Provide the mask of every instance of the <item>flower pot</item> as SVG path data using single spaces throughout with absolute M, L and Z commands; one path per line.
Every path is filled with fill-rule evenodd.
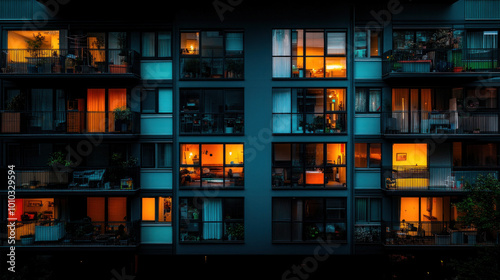
M 463 71 L 463 67 L 454 67 L 453 70 L 453 72 L 462 72 Z

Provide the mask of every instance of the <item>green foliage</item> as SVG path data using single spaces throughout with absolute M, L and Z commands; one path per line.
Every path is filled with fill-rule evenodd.
M 115 107 L 114 112 L 115 120 L 131 120 L 132 118 L 132 111 L 128 108 L 124 106 L 116 108 Z
M 467 192 L 467 196 L 462 201 L 455 204 L 459 212 L 464 214 L 458 217 L 458 221 L 466 225 L 475 226 L 479 231 L 488 232 L 500 230 L 500 210 L 497 206 L 497 204 L 500 200 L 500 182 L 490 174 L 486 176 L 479 175 L 474 184 L 465 181 L 464 188 Z
M 69 160 L 67 160 L 62 152 L 53 152 L 55 153 L 51 153 L 48 159 L 47 163 L 48 165 L 53 167 L 56 166 L 63 166 L 67 167 L 71 166 L 72 162 Z

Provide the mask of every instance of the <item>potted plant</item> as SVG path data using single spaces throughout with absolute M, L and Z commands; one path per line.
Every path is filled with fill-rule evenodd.
M 72 162 L 69 160 L 65 159 L 64 154 L 61 152 L 55 152 L 50 154 L 48 159 L 47 164 L 52 167 L 68 167 L 72 165 Z
M 115 131 L 126 132 L 128 129 L 130 122 L 132 118 L 132 111 L 128 108 L 124 106 L 122 106 L 114 109 L 115 129 Z
M 21 113 L 25 108 L 25 96 L 22 92 L 10 99 L 5 107 L 6 111 L 12 111 L 10 112 L 2 112 L 2 132 L 7 133 L 19 133 L 21 125 Z
M 26 40 L 27 46 L 27 52 L 31 54 L 31 58 L 35 59 L 35 64 L 28 65 L 28 72 L 30 73 L 34 73 L 38 72 L 38 68 L 37 67 L 39 63 L 37 59 L 40 54 L 40 50 L 42 47 L 45 37 L 39 32 L 37 35 L 33 34 L 34 39 L 30 39 Z
M 243 240 L 244 238 L 244 225 L 241 223 L 234 223 L 236 224 L 232 224 L 227 228 L 228 240 Z

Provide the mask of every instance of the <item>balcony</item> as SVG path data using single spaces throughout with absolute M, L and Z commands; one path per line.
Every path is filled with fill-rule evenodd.
M 180 230 L 180 240 L 182 243 L 213 242 L 233 242 L 240 243 L 244 241 L 244 223 L 242 219 L 227 219 L 223 222 L 213 221 L 201 221 L 194 219 L 181 221 Z
M 193 134 L 197 135 L 201 134 L 205 135 L 214 134 L 244 134 L 244 113 L 227 113 L 223 114 L 201 113 L 180 113 L 180 132 L 187 135 Z
M 128 190 L 138 189 L 140 180 L 138 167 L 115 167 L 97 168 L 70 167 L 16 168 L 16 191 L 35 192 L 44 191 L 61 193 L 64 192 L 99 191 L 122 192 Z M 1 183 L 2 190 L 7 190 L 7 181 Z M 7 168 L 2 169 L 3 174 L 7 174 Z
M 76 49 L 43 49 L 39 50 L 17 49 L 5 49 L 1 50 L 0 61 L 1 75 L 7 77 L 16 77 L 53 74 L 51 75 L 61 76 L 65 75 L 74 77 L 78 75 L 117 75 L 121 77 L 126 76 L 139 76 L 140 63 L 140 57 L 138 53 L 132 50 L 110 49 L 95 49 L 80 48 Z
M 273 133 L 278 134 L 330 134 L 345 133 L 347 128 L 347 114 L 344 112 L 336 112 L 334 113 L 273 113 Z
M 483 233 L 479 233 L 476 229 L 461 226 L 453 221 L 403 221 L 401 222 L 397 221 L 392 223 L 388 222 L 383 223 L 385 230 L 382 235 L 384 244 L 393 246 L 416 245 L 449 246 L 462 246 L 491 245 L 498 244 L 498 236 L 494 236 Z
M 85 111 L 0 111 L 1 134 L 84 134 L 91 133 L 114 134 L 135 134 L 140 132 L 140 114 L 136 112 L 131 112 L 131 118 L 128 120 L 116 120 L 114 111 L 91 112 Z
M 499 49 L 487 48 L 474 48 L 472 49 L 415 49 L 389 50 L 383 54 L 382 73 L 384 78 L 425 76 L 426 77 L 445 77 L 447 73 L 452 75 L 452 77 L 474 77 L 479 75 L 479 73 L 500 76 L 500 71 L 499 56 L 500 52 Z M 408 76 L 409 72 L 412 75 Z
M 451 135 L 455 134 L 466 135 L 475 135 L 479 134 L 486 135 L 499 133 L 499 112 L 463 111 L 422 111 L 416 110 L 414 111 L 398 111 L 382 113 L 382 130 L 384 134 L 389 135 L 414 134 L 446 134 Z
M 386 190 L 397 191 L 462 191 L 465 182 L 474 183 L 479 174 L 485 176 L 490 174 L 498 178 L 500 167 L 486 167 L 482 168 L 476 167 L 454 167 L 450 166 L 442 167 L 416 166 L 395 166 L 384 168 L 383 172 L 384 176 Z
M 139 236 L 138 222 L 96 222 L 88 220 L 73 222 L 50 220 L 25 220 L 25 221 L 15 221 L 15 228 L 12 229 L 15 233 L 16 246 L 53 247 L 82 246 L 86 247 L 93 246 L 105 246 L 109 247 L 128 246 L 136 246 L 140 239 Z M 3 222 L 0 230 L 1 234 L 0 244 L 3 246 L 8 246 L 8 235 L 12 236 L 11 228 L 7 227 L 8 223 Z

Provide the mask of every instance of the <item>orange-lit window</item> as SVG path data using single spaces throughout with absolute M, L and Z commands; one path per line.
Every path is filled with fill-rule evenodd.
M 341 31 L 328 31 L 320 29 L 311 30 L 305 29 L 274 29 L 272 35 L 273 71 L 272 78 L 305 78 L 346 77 L 346 33 Z
M 427 144 L 393 144 L 393 167 L 404 166 L 427 167 Z
M 34 31 L 16 30 L 8 31 L 7 46 L 9 50 L 8 55 L 8 61 L 17 62 L 29 62 L 29 58 L 34 57 L 43 57 L 50 58 L 59 53 L 59 30 L 40 30 Z M 36 47 L 35 51 L 33 47 Z
M 368 168 L 368 167 L 372 168 L 381 166 L 381 143 L 355 143 L 355 167 L 360 168 Z
M 180 144 L 181 153 L 180 181 L 180 186 L 193 187 L 218 187 L 243 186 L 244 178 L 244 155 L 243 144 Z
M 181 51 L 183 55 L 198 55 L 199 53 L 199 42 L 200 38 L 199 37 L 199 32 L 182 32 L 181 35 Z
M 155 212 L 155 198 L 142 198 L 142 220 L 145 221 L 155 221 L 156 219 Z
M 142 221 L 172 222 L 172 197 L 158 197 L 158 199 L 154 197 L 143 197 L 142 200 Z M 158 221 L 156 218 L 156 213 L 158 213 Z

